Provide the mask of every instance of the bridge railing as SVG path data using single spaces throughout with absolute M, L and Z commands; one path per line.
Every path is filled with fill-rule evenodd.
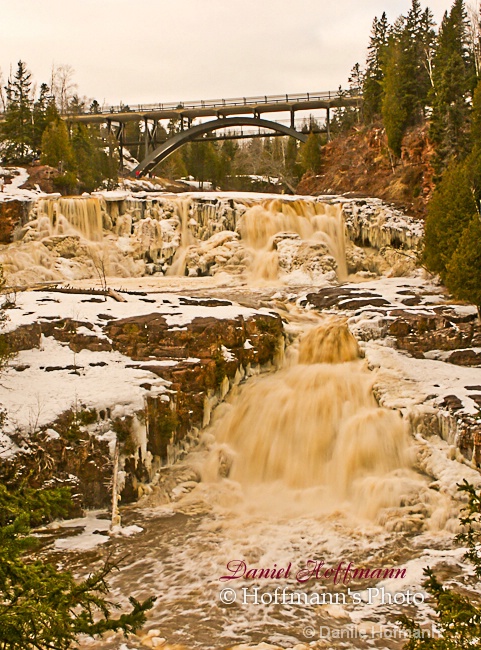
M 148 104 L 102 106 L 98 112 L 100 114 L 104 114 L 128 112 L 143 112 L 187 109 L 216 108 L 241 106 L 248 105 L 269 104 L 292 103 L 298 102 L 321 101 L 338 98 L 342 95 L 342 91 L 321 91 L 310 93 L 255 96 L 223 99 L 195 100 L 179 102 Z

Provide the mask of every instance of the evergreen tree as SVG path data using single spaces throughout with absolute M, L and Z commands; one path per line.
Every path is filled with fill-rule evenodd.
M 395 41 L 392 36 L 388 52 L 385 76 L 383 89 L 382 114 L 388 142 L 388 146 L 397 157 L 401 157 L 401 147 L 403 138 L 408 122 L 408 114 L 406 104 L 404 100 L 404 80 L 402 66 L 402 55 L 400 43 Z
M 422 11 L 419 0 L 412 0 L 412 5 L 407 14 L 404 28 L 400 37 L 400 42 L 402 50 L 402 74 L 404 78 L 404 100 L 408 117 L 408 124 L 418 124 L 424 119 L 424 113 L 431 85 L 428 62 L 434 45 L 435 37 L 433 16 L 429 9 Z
M 225 140 L 222 144 L 220 154 L 220 168 L 221 172 L 220 177 L 220 182 L 222 188 L 230 183 L 233 172 L 234 163 L 239 146 L 235 140 Z
M 42 151 L 41 160 L 42 164 L 49 165 L 56 168 L 62 173 L 75 170 L 75 161 L 74 152 L 70 143 L 68 131 L 65 122 L 59 118 L 56 121 L 50 123 L 45 130 L 42 137 L 41 146 Z
M 385 55 L 385 63 L 382 106 L 382 114 L 390 148 L 396 156 L 400 157 L 402 140 L 407 127 L 419 123 L 423 120 L 431 83 L 429 68 L 430 52 L 434 43 L 433 19 L 429 10 L 422 11 L 419 0 L 412 0 L 412 5 L 406 17 L 400 16 L 393 28 Z
M 117 162 L 114 157 L 107 154 L 105 150 L 105 144 L 95 128 L 79 124 L 73 134 L 72 143 L 77 174 L 80 182 L 80 190 L 90 192 L 99 188 L 104 180 L 117 180 Z
M 67 110 L 68 114 L 74 114 L 76 115 L 85 113 L 87 109 L 87 98 L 81 98 L 78 94 L 74 94 L 69 100 Z
M 188 174 L 187 168 L 184 159 L 184 153 L 181 149 L 177 149 L 166 159 L 155 168 L 156 175 L 172 180 L 177 180 L 187 176 Z
M 445 281 L 448 288 L 456 298 L 465 300 L 477 306 L 478 314 L 481 321 L 481 219 L 479 213 L 475 213 L 459 238 L 458 245 L 452 257 L 447 264 Z
M 371 122 L 381 114 L 384 74 L 386 63 L 386 54 L 390 27 L 388 23 L 386 14 L 384 11 L 380 20 L 376 16 L 373 22 L 366 64 L 366 71 L 363 83 L 363 102 L 364 116 L 367 122 Z
M 297 162 L 298 156 L 298 140 L 290 136 L 287 140 L 285 150 L 285 165 L 286 173 L 287 177 L 293 180 L 299 178 L 299 170 Z
M 145 612 L 153 606 L 154 598 L 140 603 L 131 597 L 132 611 L 117 618 L 111 617 L 109 603 L 106 599 L 108 589 L 106 578 L 114 567 L 109 563 L 80 583 L 76 582 L 70 572 L 57 570 L 52 564 L 28 556 L 38 545 L 38 540 L 30 535 L 30 525 L 38 525 L 66 514 L 70 503 L 70 494 L 66 489 L 36 490 L 25 488 L 13 493 L 0 484 L 0 647 L 4 650 L 46 650 L 50 648 L 66 650 L 72 647 L 80 634 L 99 636 L 106 632 L 118 630 L 134 633 L 145 621 Z
M 470 138 L 472 147 L 481 149 L 481 82 L 479 82 L 475 90 L 473 97 L 471 117 L 471 129 Z
M 26 163 L 32 159 L 33 137 L 32 117 L 31 80 L 31 75 L 23 61 L 19 61 L 14 78 L 10 77 L 6 87 L 6 109 L 4 117 L 4 121 L 1 125 L 1 134 L 4 140 L 2 154 L 5 161 L 13 163 Z
M 436 147 L 436 169 L 440 174 L 451 158 L 461 158 L 466 154 L 468 143 L 468 131 L 469 99 L 473 90 L 475 73 L 473 59 L 468 50 L 468 29 L 467 18 L 463 0 L 455 0 L 450 12 L 445 14 L 440 28 L 437 45 L 433 61 L 433 92 L 433 108 L 430 127 L 430 136 Z
M 433 195 L 428 207 L 428 214 L 426 219 L 423 258 L 426 265 L 430 270 L 441 275 L 441 279 L 445 280 L 447 267 L 458 246 L 462 233 L 469 223 L 472 217 L 477 211 L 476 200 L 473 192 L 472 175 L 467 162 L 460 163 L 452 162 L 445 172 Z
M 58 119 L 58 112 L 52 97 L 50 94 L 50 90 L 47 84 L 42 83 L 40 87 L 40 92 L 37 101 L 34 103 L 32 116 L 33 120 L 33 146 L 36 150 L 40 150 L 41 144 L 42 136 L 47 126 Z
M 307 141 L 301 145 L 299 155 L 301 169 L 305 172 L 318 173 L 320 169 L 322 159 L 321 154 L 321 143 L 319 134 L 311 132 L 308 137 Z
M 416 622 L 404 615 L 400 616 L 400 621 L 410 638 L 403 650 L 479 650 L 481 634 L 481 608 L 473 599 L 451 588 L 444 586 L 436 577 L 431 569 L 427 567 L 424 571 L 426 579 L 423 585 L 433 599 L 433 608 L 437 616 L 436 625 L 440 633 L 440 637 L 434 637 L 421 628 Z M 463 532 L 456 536 L 456 541 L 464 545 L 467 549 L 463 559 L 472 563 L 476 578 L 481 578 L 480 530 L 481 518 L 481 493 L 477 492 L 474 487 L 465 480 L 462 484 L 457 485 L 458 489 L 468 495 L 468 504 L 460 518 L 460 522 L 463 527 Z

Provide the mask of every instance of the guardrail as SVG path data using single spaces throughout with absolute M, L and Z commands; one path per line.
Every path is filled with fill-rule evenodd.
M 120 112 L 128 110 L 133 112 L 145 110 L 172 110 L 184 108 L 186 109 L 207 108 L 217 108 L 233 106 L 240 106 L 253 104 L 286 103 L 291 103 L 301 101 L 309 102 L 310 101 L 331 99 L 339 96 L 339 91 L 326 91 L 313 93 L 255 96 L 224 99 L 196 100 L 181 102 L 160 103 L 155 104 L 125 105 L 111 106 L 107 108 L 102 107 L 101 112 Z
M 223 99 L 195 100 L 179 102 L 148 104 L 128 105 L 102 106 L 98 112 L 100 114 L 105 114 L 127 112 L 160 111 L 186 109 L 216 108 L 242 106 L 263 104 L 298 103 L 314 101 L 323 101 L 338 98 L 349 94 L 345 91 L 336 90 L 338 91 L 322 91 L 311 93 L 276 95 L 269 95 Z
M 326 101 L 343 97 L 354 98 L 361 95 L 357 89 L 346 91 L 339 89 L 335 91 L 322 91 L 310 93 L 275 95 L 270 95 L 221 99 L 197 100 L 178 102 L 147 104 L 102 106 L 94 113 L 88 111 L 74 115 L 84 115 L 95 114 L 104 115 L 131 112 L 149 112 L 188 109 L 217 108 L 269 104 L 294 103 L 306 103 L 314 101 Z M 0 121 L 4 114 L 0 113 Z M 63 114 L 66 118 L 69 113 Z

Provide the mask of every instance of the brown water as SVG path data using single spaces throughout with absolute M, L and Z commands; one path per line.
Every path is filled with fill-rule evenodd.
M 428 479 L 412 467 L 416 449 L 400 414 L 378 406 L 372 392 L 373 375 L 366 368 L 356 341 L 343 321 L 328 320 L 308 331 L 287 357 L 285 367 L 275 374 L 251 379 L 219 409 L 200 446 L 181 465 L 199 470 L 202 482 L 180 484 L 172 503 L 156 503 L 156 492 L 124 515 L 124 523 L 136 522 L 145 531 L 129 539 L 110 542 L 118 554 L 125 554 L 122 571 L 113 578 L 114 595 L 125 604 L 127 596 L 145 597 L 155 592 L 159 597 L 144 633 L 126 643 L 115 636 L 102 643 L 85 643 L 82 647 L 117 649 L 155 647 L 153 639 L 162 638 L 182 648 L 228 649 L 243 643 L 255 648 L 264 641 L 281 648 L 308 648 L 299 644 L 317 641 L 315 648 L 401 648 L 404 641 L 394 623 L 400 612 L 414 614 L 424 607 L 376 602 L 351 603 L 347 588 L 359 592 L 382 585 L 391 593 L 410 591 L 421 592 L 422 566 L 434 558 L 442 557 L 449 563 L 460 557 L 451 551 L 452 531 L 456 527 L 457 505 L 429 486 Z M 298 571 L 320 561 L 327 567 L 347 565 L 385 569 L 406 568 L 404 580 L 354 579 L 349 585 L 333 583 L 332 578 L 314 579 L 306 584 L 297 581 Z M 220 580 L 221 576 L 232 576 L 232 562 L 244 561 L 247 568 L 292 568 L 290 576 L 277 578 Z M 364 624 L 381 631 L 369 638 L 318 640 L 320 627 L 336 630 L 360 629 Z M 317 593 L 327 601 L 316 604 L 266 602 L 278 588 L 292 592 Z M 226 587 L 235 591 L 236 603 L 221 603 L 221 593 Z M 84 564 L 91 567 L 94 554 Z

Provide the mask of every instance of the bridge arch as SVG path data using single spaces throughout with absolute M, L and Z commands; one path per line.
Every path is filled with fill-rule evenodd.
M 174 136 L 170 138 L 157 148 L 139 163 L 132 173 L 137 176 L 151 172 L 156 166 L 183 145 L 193 140 L 200 135 L 221 129 L 228 128 L 232 126 L 252 126 L 264 128 L 276 131 L 288 136 L 294 137 L 302 142 L 306 141 L 308 136 L 282 124 L 276 122 L 255 117 L 249 117 L 237 116 L 226 118 L 226 117 L 213 120 L 196 125 L 178 133 Z

